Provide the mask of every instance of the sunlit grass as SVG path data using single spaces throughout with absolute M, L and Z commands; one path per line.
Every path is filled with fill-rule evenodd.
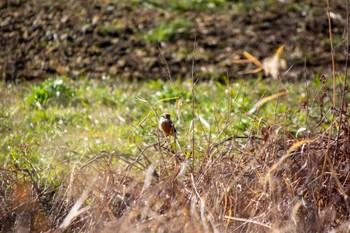
M 232 135 L 248 136 L 254 134 L 259 137 L 262 128 L 270 126 L 285 127 L 293 134 L 302 126 L 311 130 L 316 127 L 314 133 L 328 126 L 330 115 L 327 111 L 330 107 L 329 90 L 316 78 L 305 83 L 301 82 L 282 83 L 271 80 L 252 79 L 238 80 L 228 84 L 217 82 L 200 82 L 193 85 L 191 80 L 170 82 L 156 81 L 140 83 L 124 83 L 111 80 L 80 80 L 74 81 L 59 76 L 56 80 L 48 80 L 40 84 L 24 84 L 16 86 L 2 83 L 1 88 L 1 140 L 1 163 L 8 165 L 14 164 L 21 168 L 26 162 L 23 157 L 27 156 L 29 160 L 34 159 L 38 169 L 54 165 L 66 160 L 83 162 L 89 160 L 89 155 L 103 150 L 120 152 L 136 155 L 139 147 L 157 142 L 159 133 L 157 123 L 162 112 L 168 112 L 172 115 L 177 128 L 181 145 L 188 146 L 193 135 L 197 144 L 202 146 L 215 142 Z M 260 99 L 282 91 L 288 91 L 287 95 L 269 101 L 252 114 L 247 113 Z
M 270 174 L 269 169 L 275 163 L 282 172 L 285 166 L 292 169 L 284 174 L 292 174 L 293 184 L 306 179 L 296 177 L 305 156 L 314 156 L 313 164 L 317 165 L 319 177 L 324 159 L 318 156 L 320 148 L 326 148 L 326 133 L 332 122 L 330 79 L 316 77 L 312 80 L 291 82 L 268 79 L 243 79 L 224 82 L 212 81 L 194 83 L 190 80 L 135 82 L 122 82 L 106 77 L 101 80 L 72 80 L 62 76 L 39 83 L 25 83 L 13 86 L 9 83 L 0 83 L 0 133 L 1 141 L 0 147 L 1 181 L 4 188 L 0 190 L 5 197 L 6 190 L 15 190 L 11 198 L 17 203 L 29 203 L 31 196 L 14 195 L 26 192 L 25 184 L 32 184 L 44 201 L 35 203 L 45 217 L 49 212 L 60 218 L 55 220 L 54 230 L 61 224 L 66 213 L 54 212 L 62 207 L 66 210 L 75 210 L 72 206 L 75 199 L 94 186 L 91 197 L 84 197 L 86 207 L 91 209 L 89 217 L 93 218 L 95 205 L 100 210 L 99 198 L 109 197 L 105 203 L 114 198 L 116 190 L 130 189 L 133 197 L 143 197 L 141 187 L 152 184 L 147 179 L 152 179 L 157 190 L 169 190 L 169 194 L 174 192 L 174 185 L 184 185 L 177 195 L 181 196 L 190 190 L 192 179 L 196 179 L 203 195 L 210 200 L 207 205 L 213 204 L 217 210 L 214 217 L 233 216 L 230 210 L 239 207 L 240 201 L 233 202 L 224 210 L 220 199 L 226 195 L 233 195 L 247 201 L 246 195 L 251 195 L 250 203 L 257 203 L 257 193 L 265 193 L 261 181 Z M 158 129 L 158 120 L 163 111 L 171 114 L 178 132 L 179 143 L 169 144 Z M 221 188 L 240 186 L 255 172 L 261 179 L 250 179 L 249 185 L 241 190 Z M 280 167 L 280 156 L 293 150 L 293 160 L 286 159 L 284 165 Z M 242 206 L 242 211 L 254 212 L 267 210 L 251 204 L 253 210 Z M 178 182 L 174 181 L 174 176 L 180 173 L 178 161 L 184 170 Z M 277 206 L 281 206 L 272 200 L 269 195 L 258 195 Z M 143 203 L 149 202 L 154 195 L 153 187 L 146 190 L 152 191 Z M 122 206 L 116 211 L 131 211 L 133 207 Z M 42 203 L 61 207 L 44 208 Z M 338 80 L 340 85 L 345 77 L 339 76 Z M 160 180 L 165 182 L 163 186 L 156 186 Z M 134 207 L 138 211 L 143 209 L 143 205 Z M 50 221 L 38 220 L 41 225 Z M 268 221 L 282 221 L 280 217 Z M 156 199 L 162 204 L 161 194 Z M 292 203 L 286 210 L 293 208 Z M 182 213 L 175 209 L 174 213 Z M 305 153 L 304 149 L 311 150 Z

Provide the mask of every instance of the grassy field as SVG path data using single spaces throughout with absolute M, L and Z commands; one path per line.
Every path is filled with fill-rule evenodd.
M 4 214 L 0 221 L 4 232 L 12 227 L 14 216 L 21 216 L 30 213 L 28 218 L 16 219 L 15 229 L 20 230 L 30 225 L 31 230 L 54 229 L 64 229 L 69 232 L 94 231 L 112 232 L 117 227 L 120 232 L 131 231 L 145 232 L 151 229 L 162 229 L 166 232 L 218 232 L 226 231 L 249 232 L 254 231 L 267 232 L 272 229 L 283 232 L 302 232 L 306 229 L 316 232 L 321 229 L 331 229 L 333 221 L 337 220 L 339 232 L 349 226 L 343 214 L 347 194 L 346 155 L 349 149 L 348 140 L 348 114 L 339 121 L 339 112 L 332 110 L 332 81 L 316 77 L 309 81 L 285 82 L 268 79 L 245 79 L 223 82 L 162 81 L 140 82 L 119 82 L 106 77 L 102 80 L 79 79 L 74 81 L 61 76 L 38 84 L 28 83 L 13 86 L 9 83 L 1 83 L 1 159 L 1 207 Z M 178 132 L 178 145 L 163 137 L 157 125 L 160 116 L 164 111 L 171 114 Z M 344 76 L 338 76 L 339 91 L 344 80 Z M 341 98 L 341 92 L 337 92 L 338 102 Z M 323 180 L 327 184 L 325 188 L 319 180 Z M 332 221 L 327 217 L 330 213 L 333 217 Z
M 198 145 L 207 145 L 214 144 L 232 135 L 260 137 L 262 128 L 270 126 L 282 127 L 295 137 L 298 130 L 307 128 L 311 135 L 319 133 L 330 126 L 331 116 L 329 110 L 331 106 L 329 81 L 323 85 L 317 76 L 314 80 L 303 82 L 289 82 L 282 84 L 273 80 L 239 80 L 230 83 L 208 82 L 193 84 L 191 80 L 171 82 L 155 81 L 144 83 L 120 83 L 113 80 L 82 80 L 75 81 L 59 77 L 55 79 L 50 79 L 40 84 L 27 84 L 11 87 L 11 84 L 2 83 L 1 89 L 2 113 L 1 132 L 2 140 L 1 151 L 5 156 L 1 158 L 3 163 L 16 162 L 22 155 L 21 146 L 29 145 L 29 158 L 40 159 L 38 170 L 43 169 L 62 156 L 71 161 L 81 161 L 102 150 L 136 154 L 139 148 L 158 141 L 160 133 L 157 126 L 158 120 L 163 112 L 171 113 L 178 131 L 180 142 L 185 147 L 191 144 L 193 135 Z M 287 94 L 267 102 L 250 114 L 248 113 L 260 100 L 281 92 L 287 92 Z M 59 147 L 64 151 L 60 156 L 56 155 Z M 340 77 L 339 82 L 344 78 Z
M 0 74 L 0 232 L 158 232 L 214 232 L 276 232 L 287 233 L 350 232 L 350 121 L 347 66 L 348 62 L 348 6 L 341 0 L 334 0 L 329 8 L 311 0 L 293 1 L 166 0 L 46 1 L 19 1 L 0 2 L 1 41 Z M 170 113 L 177 130 L 177 138 L 164 136 L 158 127 L 160 116 L 166 112 Z M 329 51 L 333 44 L 333 58 Z

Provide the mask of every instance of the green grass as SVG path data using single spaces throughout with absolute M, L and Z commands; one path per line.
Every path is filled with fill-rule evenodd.
M 196 144 L 200 146 L 204 146 L 232 135 L 259 135 L 262 128 L 268 126 L 285 127 L 294 135 L 299 128 L 306 127 L 311 130 L 316 126 L 312 134 L 324 129 L 329 125 L 330 113 L 322 120 L 321 113 L 325 114 L 330 107 L 331 103 L 328 97 L 323 99 L 323 110 L 320 106 L 321 96 L 325 93 L 331 97 L 331 90 L 326 89 L 318 79 L 311 80 L 306 90 L 305 82 L 284 83 L 289 94 L 267 102 L 251 115 L 246 114 L 260 99 L 285 90 L 278 82 L 271 80 L 238 80 L 230 84 L 223 84 L 219 82 L 209 82 L 197 83 L 194 87 L 194 97 L 192 93 L 192 84 L 191 80 L 174 82 L 152 81 L 145 83 L 121 83 L 110 80 L 101 81 L 93 80 L 81 80 L 75 81 L 60 77 L 54 80 L 50 79 L 38 85 L 26 84 L 10 87 L 6 83 L 1 84 L 0 136 L 2 137 L 0 148 L 2 166 L 26 168 L 44 172 L 47 167 L 53 167 L 61 172 L 69 168 L 59 166 L 66 161 L 83 163 L 89 160 L 90 156 L 101 151 L 116 151 L 136 156 L 139 147 L 156 142 L 158 133 L 157 122 L 162 112 L 170 112 L 174 119 L 179 135 L 181 145 L 185 147 L 190 144 L 193 126 Z M 32 168 L 29 164 L 35 164 L 36 168 Z
M 175 35 L 183 37 L 187 35 L 194 26 L 194 24 L 190 21 L 182 19 L 175 19 L 162 23 L 155 28 L 150 30 L 143 36 L 144 40 L 154 42 L 167 42 L 173 39 L 174 39 Z
M 57 212 L 59 206 L 68 211 L 73 203 L 85 190 L 95 186 L 91 191 L 91 196 L 85 198 L 84 205 L 92 206 L 89 216 L 95 216 L 94 210 L 106 205 L 115 198 L 116 188 L 130 189 L 133 197 L 147 197 L 144 201 L 136 200 L 131 203 L 145 203 L 153 199 L 165 204 L 163 198 L 178 190 L 178 196 L 184 196 L 183 190 L 190 190 L 191 186 L 176 189 L 174 185 L 192 184 L 194 177 L 199 180 L 203 193 L 218 210 L 212 215 L 218 218 L 231 215 L 231 210 L 240 207 L 235 204 L 249 199 L 250 203 L 257 203 L 258 198 L 266 198 L 260 203 L 273 203 L 273 209 L 281 205 L 266 195 L 256 195 L 265 191 L 261 182 L 270 174 L 272 165 L 280 163 L 282 154 L 289 156 L 288 148 L 298 145 L 291 160 L 285 158 L 285 164 L 274 170 L 290 174 L 293 185 L 306 178 L 295 177 L 306 158 L 319 167 L 310 169 L 319 177 L 324 159 L 318 154 L 326 154 L 326 129 L 330 126 L 332 117 L 330 95 L 332 97 L 331 80 L 320 81 L 318 77 L 307 82 L 281 82 L 270 79 L 243 79 L 225 83 L 213 81 L 192 84 L 191 80 L 168 82 L 161 81 L 137 82 L 121 82 L 114 79 L 96 80 L 71 80 L 64 77 L 57 77 L 38 84 L 26 83 L 14 86 L 8 83 L 0 83 L 0 153 L 2 196 L 8 196 L 15 206 L 30 202 L 31 195 L 16 195 L 20 193 L 29 193 L 31 185 L 43 200 L 34 204 L 42 212 L 42 220 L 35 220 L 40 229 L 49 229 L 50 222 L 47 217 L 50 210 L 61 221 L 65 213 Z M 165 143 L 157 126 L 158 120 L 162 112 L 169 112 L 173 117 L 182 151 L 171 152 L 177 145 Z M 235 187 L 248 182 L 245 174 L 251 174 L 252 166 L 261 179 L 250 179 L 249 186 L 244 186 L 242 198 L 222 209 L 223 203 L 217 198 L 235 194 L 235 189 L 227 189 L 223 195 L 221 187 Z M 149 163 L 153 163 L 160 178 L 155 180 L 149 195 L 141 191 L 151 173 Z M 187 167 L 188 172 L 182 173 L 181 182 L 174 182 L 177 165 L 174 158 L 182 159 L 181 166 Z M 241 210 L 256 214 L 258 210 L 264 211 L 269 208 L 246 204 Z M 252 112 L 257 103 L 276 93 L 289 93 L 270 100 Z M 179 212 L 187 202 L 184 198 L 181 202 L 173 201 L 175 211 L 169 210 L 168 215 Z M 0 221 L 12 223 L 13 208 L 9 208 L 6 216 Z M 145 205 L 141 204 L 134 209 L 147 213 Z M 122 206 L 116 211 L 131 211 L 133 207 Z M 230 136 L 245 136 L 245 139 L 229 140 Z M 290 185 L 289 181 L 280 180 L 277 185 Z M 299 148 L 298 142 L 304 145 L 310 137 L 309 146 Z M 79 232 L 79 227 L 72 224 L 72 232 Z M 249 140 L 247 136 L 255 136 L 262 139 Z M 32 213 L 32 219 L 39 219 L 40 215 Z M 299 129 L 308 128 L 309 135 Z M 141 159 L 134 163 L 136 156 L 142 155 Z M 338 76 L 339 85 L 345 77 Z M 282 221 L 280 217 L 268 221 Z M 100 190 L 106 190 L 105 195 L 100 195 Z M 290 193 L 289 186 L 282 191 Z M 271 136 L 266 137 L 266 128 Z M 233 171 L 235 178 L 228 176 Z M 53 206 L 45 210 L 44 205 Z M 251 210 L 245 206 L 256 206 Z M 292 203 L 288 208 L 295 210 Z M 163 190 L 168 190 L 169 194 L 165 195 Z M 294 199 L 286 194 L 280 195 Z M 55 230 L 59 225 L 52 225 Z M 348 130 L 344 124 L 344 131 Z M 174 196 L 175 200 L 182 200 Z
M 172 11 L 184 12 L 185 11 L 199 11 L 212 10 L 216 10 L 221 8 L 225 6 L 225 4 L 229 1 L 223 0 L 180 0 L 176 1 L 166 0 L 150 0 L 144 1 L 136 0 L 132 0 L 133 3 L 141 3 L 146 5 L 147 6 L 156 7 L 169 10 Z
M 291 0 L 287 0 L 282 3 L 276 0 L 267 0 L 263 1 L 257 0 L 252 1 L 236 0 L 179 0 L 175 1 L 169 0 L 148 0 L 144 1 L 138 0 L 127 1 L 123 0 L 109 0 L 109 2 L 114 3 L 120 2 L 127 3 L 131 3 L 151 8 L 159 8 L 171 12 L 176 12 L 181 13 L 190 11 L 201 12 L 207 11 L 212 12 L 218 13 L 225 10 L 233 10 L 240 13 L 258 9 L 265 11 L 273 10 L 276 11 L 281 11 L 281 6 L 286 7 L 286 10 L 301 12 L 308 12 L 314 9 L 310 8 L 311 1 L 306 1 L 301 3 L 297 3 Z

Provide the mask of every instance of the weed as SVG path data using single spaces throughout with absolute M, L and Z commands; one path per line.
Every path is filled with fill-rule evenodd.
M 158 42 L 166 42 L 172 40 L 175 36 L 179 37 L 186 36 L 189 32 L 192 27 L 193 29 L 193 23 L 187 20 L 181 19 L 176 19 L 171 21 L 162 23 L 156 28 L 149 31 L 147 33 L 144 37 L 145 41 Z
M 44 81 L 44 82 L 37 86 L 33 87 L 31 93 L 26 96 L 26 102 L 31 106 L 44 106 L 50 103 L 54 104 L 67 104 L 75 94 L 75 93 L 64 83 L 68 81 L 65 79 L 60 78 L 56 79 L 48 79 Z

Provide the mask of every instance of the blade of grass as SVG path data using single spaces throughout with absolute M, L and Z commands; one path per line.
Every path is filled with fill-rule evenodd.
M 288 92 L 286 91 L 282 92 L 280 92 L 264 98 L 257 102 L 253 107 L 247 114 L 248 115 L 252 114 L 253 113 L 260 107 L 269 101 L 270 101 L 284 95 L 288 94 Z
M 256 58 L 251 54 L 249 52 L 245 51 L 244 50 L 243 54 L 248 60 L 257 66 L 262 68 L 263 66 L 263 64 Z
M 281 57 L 282 54 L 285 46 L 283 45 L 279 47 L 276 52 L 276 55 L 278 58 Z
M 238 72 L 238 74 L 255 74 L 263 70 L 264 69 L 260 67 L 253 70 L 243 71 Z
M 282 156 L 279 161 L 274 164 L 268 171 L 266 175 L 266 178 L 267 178 L 282 164 L 284 160 L 288 158 L 293 151 L 305 144 L 308 143 L 312 142 L 314 140 L 308 139 L 300 141 L 299 141 L 293 144 L 288 150 L 285 155 Z M 266 182 L 268 179 L 265 179 Z

